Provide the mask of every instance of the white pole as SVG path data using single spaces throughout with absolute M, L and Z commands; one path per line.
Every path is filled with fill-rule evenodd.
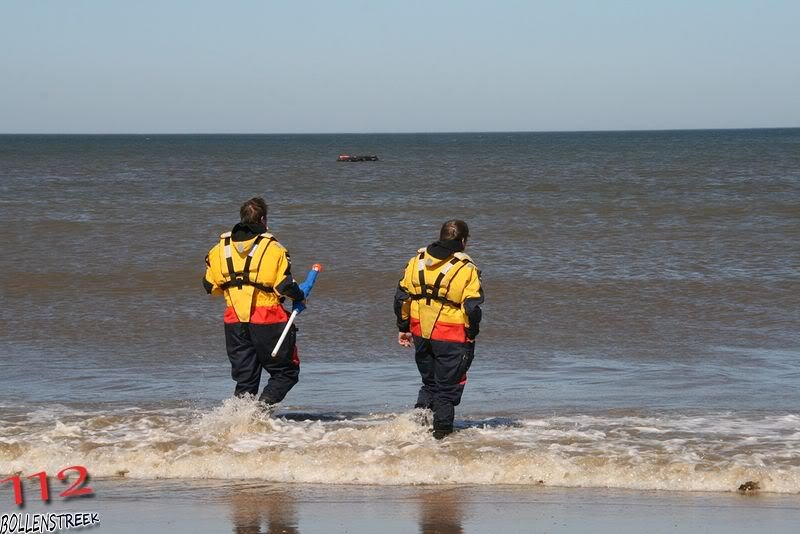
M 297 309 L 292 312 L 284 330 L 275 347 L 271 354 L 273 358 L 276 356 L 286 337 L 298 313 Z

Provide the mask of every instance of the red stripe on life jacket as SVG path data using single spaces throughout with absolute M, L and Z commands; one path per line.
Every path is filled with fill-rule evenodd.
M 411 317 L 410 324 L 410 331 L 413 336 L 422 337 L 420 321 L 416 319 L 412 318 Z
M 254 324 L 270 324 L 288 322 L 288 316 L 282 305 L 274 305 L 272 306 L 257 306 L 252 309 L 250 322 Z
M 229 324 L 238 323 L 239 321 L 237 314 L 232 306 L 228 306 L 225 310 L 223 318 L 225 324 Z
M 446 341 L 460 343 L 466 343 L 466 330 L 463 323 L 449 323 L 438 321 L 432 331 L 430 339 L 440 341 Z M 420 321 L 411 317 L 410 328 L 412 335 L 421 337 L 422 333 Z
M 462 343 L 466 343 L 466 332 L 464 324 L 445 323 L 438 320 L 431 334 L 431 339 L 434 340 Z
M 251 309 L 250 323 L 255 324 L 272 324 L 286 322 L 289 316 L 281 305 L 274 305 L 272 306 L 256 306 Z M 223 319 L 224 323 L 228 324 L 240 322 L 233 307 L 230 306 L 226 308 Z

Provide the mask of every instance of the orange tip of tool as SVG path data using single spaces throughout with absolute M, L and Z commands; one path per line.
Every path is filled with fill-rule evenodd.
M 317 263 L 312 266 L 312 270 L 319 272 L 323 271 L 322 270 L 322 265 L 318 263 Z

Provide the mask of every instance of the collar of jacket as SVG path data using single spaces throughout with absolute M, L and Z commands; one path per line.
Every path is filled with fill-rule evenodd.
M 266 232 L 266 228 L 262 224 L 244 223 L 238 223 L 233 228 L 231 234 L 233 242 L 242 241 L 247 241 L 262 233 Z
M 438 259 L 444 259 L 451 256 L 457 252 L 461 252 L 464 250 L 464 246 L 460 240 L 441 240 L 433 243 L 427 247 L 427 252 L 432 256 Z

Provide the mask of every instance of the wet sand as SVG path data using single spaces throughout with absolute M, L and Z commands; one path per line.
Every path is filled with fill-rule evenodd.
M 670 492 L 495 486 L 423 486 L 413 487 L 335 486 L 199 481 L 96 480 L 91 482 L 96 496 L 62 501 L 55 497 L 49 506 L 33 501 L 34 493 L 28 493 L 28 503 L 22 512 L 100 512 L 101 522 L 92 532 L 126 533 L 153 532 L 196 533 L 200 532 L 269 533 L 406 533 L 410 532 L 451 534 L 493 532 L 609 533 L 712 532 L 795 532 L 800 520 L 800 497 L 796 495 Z

